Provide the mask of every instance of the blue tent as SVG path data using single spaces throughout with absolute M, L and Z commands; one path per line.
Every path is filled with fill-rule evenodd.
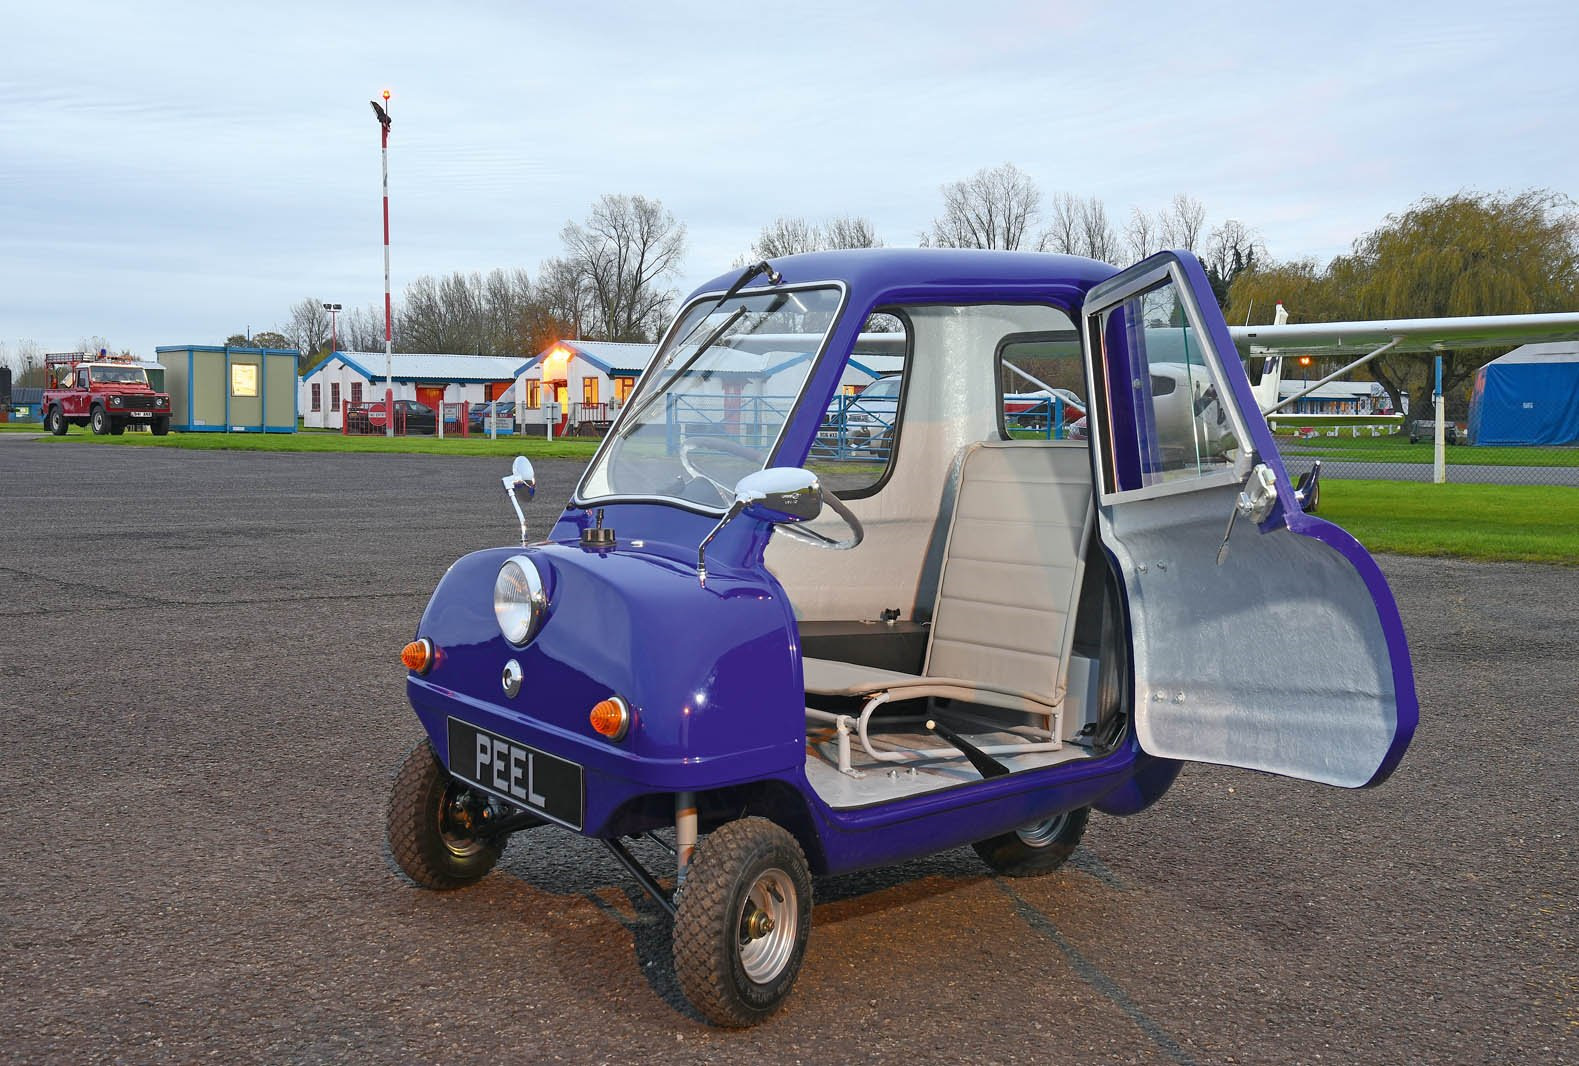
M 1579 442 L 1579 346 L 1570 341 L 1526 344 L 1480 368 L 1476 373 L 1469 415 L 1469 442 L 1474 445 L 1559 445 Z

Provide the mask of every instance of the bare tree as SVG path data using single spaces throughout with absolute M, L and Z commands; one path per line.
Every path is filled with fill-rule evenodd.
M 1018 249 L 1025 240 L 1029 228 L 1039 217 L 1040 192 L 1032 178 L 1009 162 L 995 168 L 983 168 L 967 179 L 942 186 L 944 214 L 933 221 L 931 231 L 923 237 L 923 244 L 948 248 Z
M 1160 218 L 1155 218 L 1139 207 L 1134 207 L 1125 230 L 1124 239 L 1131 259 L 1137 261 L 1145 258 L 1158 250 L 1162 239 L 1163 223 Z
M 1258 262 L 1266 257 L 1266 250 L 1257 234 L 1237 220 L 1229 219 L 1214 228 L 1207 240 L 1203 264 L 1220 306 L 1227 307 L 1229 300 L 1229 291 L 1235 279 L 1242 273 L 1254 269 Z
M 561 234 L 566 248 L 565 259 L 588 286 L 592 295 L 593 331 L 606 340 L 645 341 L 656 336 L 676 295 L 667 284 L 676 276 L 684 249 L 685 227 L 659 202 L 642 196 L 604 195 L 595 203 L 585 224 L 567 223 Z
M 1199 248 L 1206 215 L 1205 207 L 1198 200 L 1181 193 L 1174 196 L 1170 204 L 1161 214 L 1162 242 L 1165 247 L 1196 252 Z
M 827 249 L 881 248 L 883 243 L 869 218 L 852 216 L 837 216 L 827 221 L 822 227 L 822 246 Z
M 340 317 L 339 328 L 342 350 L 358 352 L 377 352 L 383 350 L 385 342 L 384 308 L 376 304 L 369 305 L 342 313 Z
M 287 323 L 278 330 L 290 339 L 290 345 L 302 354 L 304 367 L 312 365 L 328 354 L 328 348 L 331 342 L 331 326 L 329 314 L 323 307 L 322 301 L 316 298 L 306 298 L 292 305 Z
M 824 249 L 823 235 L 819 228 L 802 217 L 780 217 L 763 229 L 747 254 L 747 259 L 752 262 L 777 258 Z
M 1097 260 L 1110 261 L 1116 258 L 1119 250 L 1118 238 L 1109 221 L 1104 204 L 1099 198 L 1093 196 L 1080 201 L 1078 207 L 1078 225 L 1082 254 Z
M 823 223 L 812 223 L 802 217 L 782 217 L 764 228 L 746 255 L 736 261 L 736 266 L 807 252 L 842 249 L 882 247 L 883 243 L 870 219 L 854 216 L 837 216 Z
M 561 337 L 584 338 L 593 320 L 593 292 L 585 276 L 568 259 L 555 258 L 544 261 L 540 266 L 533 304 L 535 318 L 541 323 L 553 323 L 552 327 L 544 326 L 535 330 L 534 336 L 541 337 L 545 330 L 558 335 L 548 340 Z M 547 343 L 528 349 L 539 352 Z
M 1043 232 L 1038 242 L 1037 250 L 1072 255 L 1081 254 L 1079 216 L 1081 199 L 1072 193 L 1063 192 L 1053 195 L 1049 225 Z

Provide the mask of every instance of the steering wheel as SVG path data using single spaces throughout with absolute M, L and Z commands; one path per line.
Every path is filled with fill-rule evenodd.
M 704 471 L 693 461 L 692 452 L 704 450 L 732 455 L 752 461 L 760 467 L 766 456 L 759 450 L 750 448 L 728 437 L 699 435 L 686 437 L 682 443 L 679 454 L 680 463 L 688 476 L 701 479 L 716 488 L 724 501 L 733 501 L 735 494 L 734 485 L 721 482 Z
M 845 522 L 850 535 L 839 540 L 794 523 L 782 523 L 777 526 L 785 535 L 809 545 L 834 550 L 847 550 L 858 546 L 864 538 L 864 529 L 859 520 L 843 501 L 819 482 L 819 491 L 824 504 Z M 727 485 L 710 476 L 692 461 L 693 451 L 708 450 L 737 456 L 760 464 L 764 458 L 763 453 L 728 438 L 715 436 L 691 436 L 682 443 L 679 456 L 682 467 L 688 475 L 704 480 L 719 491 L 724 500 L 735 499 L 735 486 Z

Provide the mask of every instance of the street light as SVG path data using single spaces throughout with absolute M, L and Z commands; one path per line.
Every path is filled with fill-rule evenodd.
M 321 305 L 331 318 L 331 328 L 332 338 L 331 355 L 338 351 L 337 332 L 337 315 L 342 309 L 342 304 L 325 302 Z
M 389 207 L 387 154 L 391 120 L 388 110 L 390 91 L 386 89 L 381 94 L 384 104 L 380 105 L 378 101 L 370 101 L 381 128 L 385 296 L 386 328 L 385 420 L 387 437 L 393 437 L 392 348 L 392 304 L 390 288 Z

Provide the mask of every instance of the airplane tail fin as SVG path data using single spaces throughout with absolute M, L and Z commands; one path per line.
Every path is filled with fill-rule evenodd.
M 1251 387 L 1257 405 L 1263 413 L 1277 403 L 1282 374 L 1282 362 L 1283 358 L 1281 354 L 1267 354 L 1264 358 L 1260 380 Z M 1285 325 L 1289 314 L 1280 300 L 1276 305 L 1274 325 Z

